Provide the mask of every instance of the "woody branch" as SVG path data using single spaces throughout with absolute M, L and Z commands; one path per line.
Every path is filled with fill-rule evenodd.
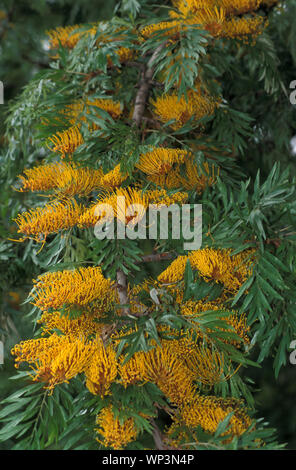
M 134 110 L 133 114 L 132 119 L 135 123 L 137 127 L 140 127 L 145 110 L 146 104 L 151 86 L 154 73 L 154 68 L 153 66 L 157 57 L 165 45 L 166 41 L 158 46 L 154 52 L 151 56 L 146 66 L 143 67 L 141 75 L 141 79 L 139 83 L 139 87 L 136 96 Z M 119 299 L 121 305 L 125 305 L 129 303 L 127 291 L 127 280 L 126 276 L 120 268 L 117 272 L 118 293 Z M 127 314 L 131 313 L 127 307 L 122 310 Z

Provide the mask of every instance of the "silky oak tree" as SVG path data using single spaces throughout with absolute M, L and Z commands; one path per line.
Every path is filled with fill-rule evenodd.
M 1 441 L 13 438 L 15 449 L 276 449 L 283 447 L 256 411 L 253 386 L 244 371 L 259 366 L 266 357 L 273 357 L 276 377 L 288 358 L 290 345 L 296 331 L 293 288 L 295 280 L 295 213 L 293 168 L 276 158 L 264 166 L 259 161 L 260 149 L 275 154 L 288 149 L 293 123 L 277 143 L 273 140 L 281 105 L 295 122 L 294 113 L 269 31 L 273 34 L 281 17 L 287 17 L 294 3 L 265 0 L 175 0 L 157 7 L 148 1 L 126 0 L 117 5 L 112 20 L 62 27 L 48 31 L 49 67 L 35 76 L 11 108 L 7 121 L 7 139 L 11 150 L 21 138 L 27 155 L 34 153 L 15 182 L 14 190 L 28 194 L 29 206 L 14 219 L 15 229 L 10 239 L 27 245 L 32 257 L 38 259 L 40 271 L 27 298 L 35 326 L 34 337 L 16 344 L 11 351 L 17 370 L 15 392 L 3 401 L 0 416 L 4 423 L 0 436 Z M 202 244 L 188 248 L 187 232 L 175 228 L 187 224 L 194 240 L 200 227 Z M 154 233 L 151 229 L 150 211 L 160 212 Z M 166 228 L 161 217 L 161 209 L 175 209 L 177 218 L 167 210 Z M 195 208 L 203 210 L 197 218 Z

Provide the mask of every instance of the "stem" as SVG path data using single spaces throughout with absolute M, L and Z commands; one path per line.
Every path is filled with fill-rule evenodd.
M 145 110 L 145 108 L 150 89 L 153 82 L 152 80 L 154 72 L 153 64 L 158 55 L 165 45 L 166 41 L 157 47 L 152 55 L 149 60 L 146 67 L 144 66 L 141 73 L 141 77 L 138 90 L 135 101 L 135 105 L 133 114 L 132 119 L 135 123 L 137 127 L 140 127 Z M 117 272 L 118 293 L 120 304 L 125 305 L 129 303 L 127 292 L 127 280 L 126 276 L 120 268 Z M 122 311 L 126 314 L 129 314 L 130 312 L 129 308 L 125 307 Z
M 118 291 L 119 301 L 121 305 L 125 305 L 129 303 L 129 301 L 127 293 L 127 278 L 123 271 L 120 269 L 118 269 L 116 274 L 118 287 Z M 129 314 L 130 312 L 129 308 L 125 306 L 122 310 L 124 314 Z
M 143 69 L 138 91 L 136 97 L 135 101 L 135 105 L 132 119 L 133 119 L 138 127 L 140 126 L 145 110 L 147 100 L 151 86 L 154 72 L 153 64 L 158 55 L 165 45 L 166 41 L 158 46 L 150 58 L 147 64 L 147 67 Z
M 166 447 L 163 442 L 162 437 L 162 435 L 157 425 L 154 420 L 155 419 L 151 419 L 151 421 L 153 428 L 153 437 L 156 449 L 159 450 L 165 450 L 166 448 Z
M 142 256 L 141 261 L 142 262 L 157 262 L 165 260 L 169 260 L 173 258 L 174 258 L 174 254 L 169 252 L 165 252 L 167 253 L 153 253 L 148 255 Z

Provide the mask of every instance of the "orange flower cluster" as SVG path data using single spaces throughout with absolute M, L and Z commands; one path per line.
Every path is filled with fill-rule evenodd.
M 74 199 L 66 202 L 55 202 L 48 204 L 43 207 L 39 207 L 20 214 L 14 219 L 18 226 L 18 233 L 24 234 L 23 240 L 30 238 L 38 242 L 44 241 L 49 234 L 56 233 L 61 230 L 66 230 L 70 229 L 76 225 L 82 212 L 82 207 Z
M 84 373 L 86 377 L 86 384 L 92 394 L 104 396 L 108 394 L 110 385 L 117 373 L 117 365 L 115 353 L 111 347 L 105 348 L 101 339 L 97 338 L 90 341 L 83 337 L 72 336 L 71 334 L 59 336 L 55 333 L 47 338 L 34 339 L 22 342 L 14 347 L 11 352 L 15 357 L 16 367 L 23 362 L 27 362 L 30 366 L 33 372 L 31 376 L 34 381 L 45 382 L 45 389 L 52 390 L 57 385 L 63 383 L 67 383 L 78 374 Z
M 43 165 L 24 170 L 24 175 L 20 175 L 19 178 L 21 185 L 20 192 L 29 191 L 48 191 L 53 190 L 55 195 L 62 197 L 68 197 L 70 198 L 76 195 L 85 196 L 89 195 L 94 190 L 100 187 L 103 176 L 103 172 L 101 169 L 95 170 L 85 167 L 78 167 L 73 163 L 62 162 L 58 162 L 47 165 Z
M 209 248 L 205 248 L 196 251 L 192 251 L 189 256 L 182 256 L 173 261 L 169 267 L 157 277 L 160 282 L 166 284 L 177 282 L 183 280 L 187 260 L 189 260 L 192 268 L 197 270 L 201 276 L 205 281 L 213 281 L 222 283 L 230 292 L 235 292 L 239 289 L 252 273 L 252 264 L 254 261 L 254 252 L 251 250 L 247 250 L 236 255 L 231 256 L 231 250 L 219 250 Z
M 245 17 L 240 15 L 255 12 L 264 1 L 260 0 L 237 0 L 233 1 L 227 0 L 182 0 L 174 2 L 176 9 L 169 12 L 172 19 L 172 22 L 161 22 L 144 27 L 141 32 L 142 36 L 146 38 L 165 29 L 165 34 L 173 38 L 177 38 L 183 30 L 184 32 L 187 26 L 198 25 L 199 28 L 209 31 L 212 36 L 216 38 L 232 38 L 245 39 L 249 37 L 255 39 L 263 30 L 266 25 L 266 23 L 260 15 L 253 17 Z
M 68 26 L 64 27 L 59 27 L 54 30 L 51 30 L 47 32 L 50 39 L 50 49 L 57 49 L 61 46 L 66 48 L 73 49 L 82 38 L 88 36 L 97 36 L 96 43 L 98 47 L 101 45 L 107 44 L 112 41 L 115 42 L 124 39 L 124 35 L 117 35 L 115 39 L 105 34 L 105 33 L 99 35 L 102 24 L 104 32 L 104 24 L 97 23 L 92 25 L 90 28 L 86 29 L 81 25 Z M 134 50 L 120 45 L 114 52 L 118 57 L 119 62 L 122 63 L 132 59 L 135 55 Z M 111 68 L 113 64 L 112 59 L 108 55 L 108 64 Z
M 179 97 L 177 93 L 170 95 L 159 96 L 157 99 L 151 102 L 154 107 L 154 112 L 161 121 L 164 122 L 174 121 L 171 125 L 172 128 L 176 130 L 182 127 L 191 119 L 198 121 L 202 119 L 203 117 L 212 115 L 219 103 L 209 96 L 203 95 L 193 90 L 189 90 L 187 99 L 183 96 Z
M 32 303 L 45 312 L 49 309 L 59 309 L 65 305 L 72 306 L 86 307 L 92 303 L 94 303 L 96 309 L 108 310 L 112 304 L 116 301 L 116 292 L 113 288 L 113 282 L 103 276 L 101 266 L 96 267 L 80 268 L 76 270 L 66 270 L 47 273 L 38 277 L 34 282 L 34 288 L 31 294 L 32 298 Z

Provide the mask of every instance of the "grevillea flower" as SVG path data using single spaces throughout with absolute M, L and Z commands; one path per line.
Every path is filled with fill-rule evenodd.
M 107 190 L 107 191 L 111 191 L 118 187 L 124 182 L 127 177 L 127 174 L 123 174 L 120 168 L 120 164 L 119 164 L 114 167 L 115 168 L 102 176 L 100 183 L 101 187 Z
M 215 184 L 219 171 L 213 165 L 211 166 L 206 162 L 201 165 L 201 170 L 199 170 L 196 164 L 190 159 L 185 162 L 185 170 L 184 175 L 180 172 L 176 177 L 178 184 L 178 186 L 182 186 L 185 190 L 194 190 L 199 194 L 203 192 L 207 186 L 212 186 Z
M 231 250 L 216 250 L 208 248 L 191 252 L 189 256 L 190 262 L 193 269 L 197 269 L 202 277 L 207 281 L 214 280 L 223 283 L 228 290 L 232 291 L 237 291 L 250 276 L 252 272 L 252 260 L 250 258 L 253 253 L 250 249 L 231 257 Z
M 60 162 L 56 162 L 51 164 L 37 166 L 31 169 L 24 169 L 24 175 L 19 176 L 21 187 L 19 191 L 23 192 L 28 190 L 35 191 L 47 191 L 52 190 L 60 196 L 72 197 L 75 195 L 85 196 L 101 186 L 101 180 L 103 176 L 103 172 L 102 169 L 95 170 L 87 167 L 77 167 L 74 163 Z
M 150 205 L 154 207 L 169 206 L 175 204 L 184 204 L 188 199 L 188 193 L 184 192 L 175 192 L 170 194 L 165 190 L 150 190 L 145 193 Z
M 83 137 L 77 126 L 73 126 L 68 129 L 62 132 L 58 132 L 53 136 L 48 139 L 54 145 L 52 149 L 55 152 L 60 152 L 63 159 L 67 154 L 73 154 L 78 147 L 84 143 Z
M 228 314 L 224 317 L 219 318 L 231 327 L 229 329 L 225 328 L 219 329 L 222 331 L 235 332 L 239 338 L 243 341 L 244 344 L 250 344 L 250 339 L 248 335 L 250 328 L 247 324 L 247 319 L 245 314 L 238 314 L 235 310 L 229 315 L 229 309 L 227 309 L 219 299 L 216 299 L 215 302 L 197 301 L 187 301 L 180 305 L 181 314 L 187 317 L 188 322 L 192 318 L 195 331 L 198 329 L 198 324 L 194 320 L 195 317 L 199 317 L 202 312 L 213 311 L 221 311 L 225 310 Z M 224 341 L 232 344 L 237 347 L 240 347 L 241 342 L 234 339 Z
M 163 284 L 181 281 L 183 279 L 187 260 L 189 258 L 192 269 L 197 269 L 202 277 L 207 281 L 214 281 L 223 283 L 229 291 L 237 291 L 252 273 L 252 256 L 255 252 L 250 249 L 236 255 L 231 256 L 231 250 L 205 248 L 200 250 L 192 251 L 188 256 L 183 256 L 178 258 L 162 273 L 158 276 L 158 280 Z
M 190 191 L 194 191 L 198 194 L 201 194 L 207 186 L 211 187 L 216 183 L 216 179 L 220 171 L 214 165 L 210 166 L 206 161 L 198 167 L 196 163 L 193 162 L 193 158 L 189 157 L 182 166 L 175 165 L 172 169 L 161 173 L 149 175 L 147 179 L 160 186 L 169 189 L 176 189 L 182 187 L 186 190 Z
M 140 222 L 144 215 L 148 204 L 148 200 L 146 194 L 139 190 L 127 187 L 128 188 L 121 188 L 117 189 L 106 197 L 99 199 L 88 209 L 81 215 L 79 222 L 79 226 L 84 228 L 85 227 L 93 226 L 103 218 L 108 217 L 112 218 L 115 217 L 123 224 L 135 225 L 135 224 Z M 105 211 L 106 204 L 111 211 L 107 214 L 107 208 Z
M 82 25 L 78 25 L 63 27 L 59 27 L 54 30 L 46 31 L 50 39 L 50 49 L 57 49 L 60 45 L 69 49 L 73 49 L 81 39 L 87 35 L 95 36 L 97 33 L 99 27 L 100 29 L 100 23 L 95 23 L 88 29 L 81 30 Z M 119 46 L 119 47 L 113 51 L 118 55 L 119 61 L 121 63 L 131 60 L 134 56 L 134 50 L 126 47 Z M 112 41 L 113 43 L 123 38 L 123 36 L 118 36 L 115 38 L 104 34 L 100 35 L 96 42 L 98 48 L 101 44 L 105 44 Z M 113 64 L 110 56 L 107 56 L 108 60 L 108 65 L 112 66 Z
M 90 100 L 91 97 L 84 101 L 77 101 L 72 104 L 67 106 L 61 113 L 61 117 L 66 116 L 69 122 L 72 126 L 68 129 L 62 132 L 58 132 L 47 140 L 53 144 L 52 150 L 55 152 L 60 152 L 63 159 L 67 154 L 71 155 L 78 147 L 84 143 L 83 137 L 80 131 L 81 122 L 88 122 L 86 116 L 81 113 L 84 112 L 88 115 L 90 112 L 94 113 L 94 106 L 96 109 L 96 114 L 99 119 L 100 115 L 100 109 L 110 114 L 110 116 L 114 119 L 118 118 L 122 113 L 122 107 L 120 103 L 108 98 Z M 88 125 L 90 132 L 100 128 L 99 124 L 93 123 Z
M 171 40 L 179 38 L 181 32 L 186 31 L 187 26 L 192 26 L 209 31 L 212 36 L 217 38 L 222 37 L 244 39 L 249 37 L 256 38 L 262 31 L 266 24 L 263 18 L 258 15 L 253 18 L 249 18 L 241 17 L 241 15 L 257 10 L 264 1 L 260 0 L 236 0 L 233 2 L 230 0 L 183 0 L 174 2 L 178 11 L 172 10 L 169 13 L 172 19 L 172 22 L 162 22 L 155 24 L 149 25 L 141 31 L 142 36 L 146 38 L 158 32 L 171 27 L 171 29 L 163 33 L 171 37 Z
M 70 306 L 86 306 L 91 303 L 95 303 L 95 307 L 107 310 L 116 299 L 116 291 L 112 288 L 113 282 L 103 276 L 101 268 L 98 266 L 96 267 L 81 268 L 74 270 L 67 270 L 47 273 L 38 277 L 34 282 L 35 286 L 31 294 L 32 303 L 45 312 L 50 308 L 55 309 L 61 308 L 65 305 Z
M 185 405 L 181 410 L 181 416 L 184 423 L 190 428 L 194 428 L 201 426 L 206 432 L 215 433 L 220 422 L 222 422 L 230 413 L 234 413 L 230 420 L 230 429 L 224 433 L 224 435 L 239 436 L 243 434 L 248 429 L 252 423 L 251 419 L 247 414 L 241 400 L 233 398 L 222 398 L 214 396 L 197 396 L 192 402 Z
M 185 255 L 184 256 L 180 256 L 175 259 L 158 277 L 158 281 L 162 284 L 168 284 L 178 282 L 182 280 L 184 276 L 185 269 L 188 258 L 188 257 L 189 256 Z
M 95 111 L 98 117 L 100 117 L 100 109 L 108 113 L 114 119 L 119 118 L 122 113 L 122 107 L 120 102 L 113 100 L 109 98 L 99 99 L 94 98 L 92 101 L 91 96 L 85 101 L 79 100 L 67 106 L 61 113 L 68 117 L 69 121 L 73 126 L 77 125 L 77 121 L 87 122 L 86 116 L 80 114 L 83 112 L 86 114 L 88 114 Z M 94 130 L 100 127 L 93 122 L 91 129 Z
M 92 348 L 91 343 L 86 342 L 81 338 L 73 337 L 69 335 L 65 336 L 61 336 L 54 334 L 47 338 L 34 339 L 22 342 L 14 347 L 11 352 L 16 358 L 16 367 L 23 362 L 27 362 L 34 371 L 32 377 L 34 381 L 45 382 L 45 388 L 53 389 L 56 385 L 67 382 L 75 376 L 83 371 L 91 357 L 92 353 Z
M 248 12 L 257 10 L 263 2 L 262 0 L 182 0 L 178 1 L 173 2 L 176 6 L 181 14 L 185 16 L 192 15 L 198 15 L 204 10 L 212 10 L 216 8 L 220 8 L 224 11 L 226 16 L 233 15 L 240 15 Z
M 102 397 L 109 393 L 110 386 L 117 376 L 117 366 L 116 353 L 111 344 L 105 347 L 101 339 L 98 338 L 93 341 L 93 350 L 91 359 L 85 369 L 86 381 L 86 386 L 91 393 L 95 395 L 99 395 Z
M 268 23 L 266 22 L 265 18 L 258 15 L 253 18 L 233 18 L 229 20 L 224 22 L 221 37 L 243 39 L 247 40 L 251 36 L 253 40 L 259 35 L 261 34 Z
M 180 164 L 184 163 L 189 154 L 187 151 L 178 149 L 163 148 L 155 148 L 151 151 L 141 155 L 139 161 L 135 166 L 144 173 L 148 175 L 156 175 L 167 174 L 172 168 L 174 164 Z
M 98 323 L 99 317 L 95 316 L 92 316 L 87 313 L 82 314 L 77 318 L 69 318 L 69 316 L 63 315 L 58 311 L 51 312 L 45 311 L 41 317 L 38 321 L 42 326 L 43 334 L 47 334 L 52 333 L 55 331 L 59 331 L 64 334 L 73 336 L 78 337 L 87 337 L 101 334 L 104 327 L 103 323 Z
M 168 37 L 174 38 L 178 37 L 182 27 L 182 23 L 178 20 L 173 20 L 171 21 L 165 21 L 154 24 L 151 24 L 146 26 L 141 29 L 140 33 L 143 39 L 144 38 L 148 38 L 162 31 L 165 36 L 170 36 Z
M 87 32 L 76 31 L 81 27 L 78 25 L 73 25 L 71 26 L 61 27 L 57 27 L 55 30 L 51 30 L 47 32 L 50 39 L 50 48 L 54 49 L 58 48 L 60 45 L 71 49 L 74 48 L 77 43 L 81 38 L 83 33 L 85 34 Z
M 132 49 L 131 49 L 124 47 L 119 47 L 119 48 L 115 50 L 115 52 L 118 56 L 120 64 L 121 63 L 123 63 L 133 59 L 135 56 L 135 51 Z M 112 65 L 112 61 L 110 57 L 108 57 L 108 65 L 110 66 Z
M 73 200 L 66 202 L 55 202 L 48 204 L 43 207 L 38 207 L 29 211 L 19 214 L 16 219 L 14 219 L 18 227 L 18 233 L 24 234 L 22 241 L 28 238 L 31 238 L 39 242 L 44 241 L 49 234 L 55 233 L 61 230 L 70 229 L 76 225 L 82 212 L 82 207 Z
M 25 169 L 23 175 L 18 176 L 20 184 L 19 192 L 32 191 L 46 191 L 57 188 L 56 179 L 59 174 L 63 172 L 68 164 L 56 162 L 48 165 L 42 165 L 36 166 L 31 169 Z
M 167 398 L 174 404 L 180 406 L 184 404 L 189 403 L 193 400 L 195 393 L 195 387 L 193 383 L 192 375 L 189 370 L 185 365 L 183 361 L 179 360 L 172 352 L 169 343 L 162 346 L 159 346 L 147 352 L 143 353 L 143 366 L 145 371 L 144 378 L 147 381 L 155 383 Z
M 107 407 L 102 409 L 98 415 L 96 419 L 96 424 L 99 426 L 95 429 L 101 437 L 96 439 L 107 448 L 112 448 L 116 450 L 121 449 L 131 442 L 137 438 L 138 432 L 133 418 L 128 418 L 121 421 L 118 416 L 115 416 L 112 410 L 112 404 Z
M 120 382 L 126 387 L 129 385 L 131 385 L 139 383 L 144 382 L 145 372 L 143 356 L 144 352 L 137 352 L 127 361 L 125 361 L 125 356 L 121 356 L 119 364 L 119 368 Z
M 185 357 L 185 362 L 188 368 L 192 373 L 195 380 L 204 384 L 205 385 L 212 386 L 219 383 L 223 380 L 225 363 L 224 365 L 224 357 L 223 353 L 217 351 L 212 348 L 204 346 L 199 346 L 189 355 Z
M 182 127 L 192 118 L 197 121 L 203 118 L 203 117 L 212 115 L 219 103 L 211 97 L 198 93 L 191 89 L 188 93 L 188 99 L 186 100 L 184 96 L 178 97 L 178 93 L 160 96 L 151 102 L 154 107 L 154 112 L 159 119 L 163 122 L 168 122 L 172 120 L 174 121 L 171 125 L 172 128 L 176 130 Z

